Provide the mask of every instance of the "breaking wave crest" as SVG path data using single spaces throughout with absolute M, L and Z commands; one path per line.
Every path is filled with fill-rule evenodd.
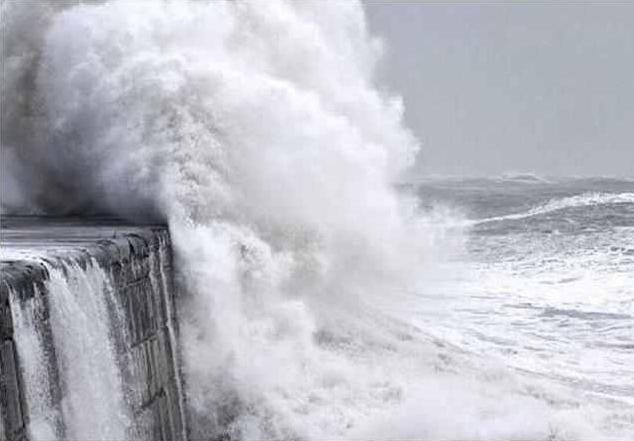
M 477 224 L 509 220 L 518 220 L 546 214 L 566 209 L 600 205 L 619 204 L 634 204 L 634 193 L 629 192 L 619 193 L 608 193 L 590 192 L 563 198 L 553 199 L 524 212 L 481 219 L 474 221 Z

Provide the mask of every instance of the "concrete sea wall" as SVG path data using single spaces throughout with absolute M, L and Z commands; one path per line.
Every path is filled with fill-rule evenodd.
M 122 437 L 144 440 L 183 440 L 187 438 L 185 407 L 177 344 L 178 328 L 169 233 L 164 226 L 131 226 L 116 220 L 65 220 L 64 219 L 22 218 L 2 218 L 0 242 L 0 440 L 15 441 L 21 440 Z

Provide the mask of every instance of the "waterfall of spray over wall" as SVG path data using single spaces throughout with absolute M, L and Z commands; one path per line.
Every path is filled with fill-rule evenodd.
M 134 218 L 167 219 L 172 234 L 181 286 L 188 294 L 180 316 L 188 401 L 194 439 L 228 435 L 239 439 L 352 437 L 379 412 L 411 399 L 408 389 L 423 367 L 435 363 L 413 339 L 411 328 L 376 309 L 402 288 L 413 289 L 439 253 L 434 232 L 421 218 L 412 200 L 394 191 L 394 180 L 412 163 L 419 145 L 402 123 L 401 100 L 375 88 L 373 78 L 382 43 L 369 35 L 360 3 L 257 1 L 139 2 L 116 1 L 74 5 L 3 3 L 3 57 L 7 62 L 3 88 L 2 130 L 4 208 L 51 212 L 106 212 Z M 470 436 L 472 432 L 434 427 L 416 436 Z
M 55 366 L 55 362 L 48 359 L 46 348 L 46 331 L 51 331 L 42 327 L 43 321 L 39 314 L 46 309 L 43 305 L 44 299 L 39 287 L 34 287 L 34 296 L 30 299 L 20 302 L 16 293 L 10 290 L 11 302 L 15 306 L 12 311 L 16 340 L 19 344 L 18 351 L 22 367 L 26 398 L 30 420 L 29 429 L 30 436 L 35 440 L 56 440 L 61 436 L 63 424 L 60 410 L 56 408 L 51 378 L 57 371 L 51 372 Z
M 113 288 L 109 284 L 106 274 L 94 261 L 85 270 L 75 263 L 66 264 L 62 269 L 51 268 L 49 285 L 51 310 L 51 327 L 53 331 L 53 341 L 58 354 L 60 371 L 65 389 L 65 395 L 61 403 L 66 427 L 65 437 L 69 439 L 130 439 L 132 424 L 129 406 L 125 398 L 124 384 L 118 361 L 114 333 L 122 331 L 125 327 L 112 325 L 108 309 L 119 310 L 115 317 L 120 317 L 122 313 L 112 294 Z
M 124 383 L 122 368 L 127 370 L 131 365 L 129 360 L 121 360 L 118 348 L 125 344 L 125 328 L 124 314 L 114 295 L 108 277 L 96 262 L 89 262 L 85 268 L 72 260 L 47 266 L 50 277 L 41 287 L 34 286 L 34 297 L 22 300 L 11 290 L 17 347 L 24 375 L 26 394 L 25 399 L 29 417 L 29 436 L 34 441 L 73 439 L 136 439 L 126 389 L 136 386 Z

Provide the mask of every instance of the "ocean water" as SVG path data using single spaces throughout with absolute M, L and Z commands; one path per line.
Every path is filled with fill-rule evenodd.
M 543 179 L 527 175 L 492 179 L 464 179 L 428 180 L 412 186 L 423 206 L 446 205 L 460 211 L 467 233 L 464 249 L 453 256 L 450 263 L 454 276 L 438 281 L 437 289 L 443 295 L 429 295 L 413 320 L 440 338 L 446 339 L 461 348 L 499 361 L 523 377 L 538 380 L 566 393 L 547 397 L 554 404 L 575 407 L 596 406 L 592 423 L 602 431 L 601 437 L 617 436 L 627 440 L 634 435 L 634 182 L 630 180 L 604 179 Z

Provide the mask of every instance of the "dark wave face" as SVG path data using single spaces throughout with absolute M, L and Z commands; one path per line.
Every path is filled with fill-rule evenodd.
M 634 181 L 604 178 L 596 178 L 547 180 L 539 178 L 522 176 L 521 178 L 479 179 L 429 181 L 424 183 L 418 187 L 418 194 L 424 206 L 440 202 L 459 207 L 473 223 L 473 234 L 504 234 L 528 232 L 551 234 L 565 233 L 581 233 L 606 228 L 628 227 L 634 225 Z

